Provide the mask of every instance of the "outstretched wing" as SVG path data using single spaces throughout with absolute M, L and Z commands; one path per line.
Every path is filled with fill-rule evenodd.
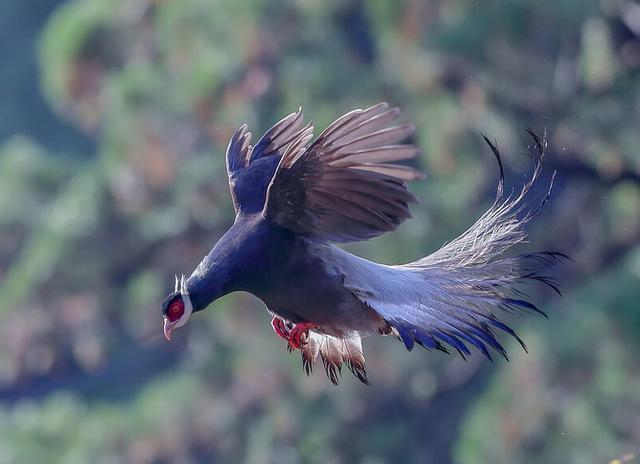
M 236 130 L 231 139 L 226 152 L 226 162 L 230 189 L 236 213 L 253 213 L 261 211 L 264 206 L 267 187 L 273 176 L 281 158 L 291 144 L 303 135 L 309 140 L 313 129 L 309 126 L 303 127 L 303 115 L 300 108 L 297 112 L 290 114 L 271 127 L 262 137 L 254 147 L 250 146 L 251 134 L 245 124 Z
M 333 123 L 306 149 L 307 138 L 300 136 L 284 151 L 267 192 L 267 199 L 263 212 L 267 218 L 294 232 L 324 240 L 344 242 L 368 239 L 395 229 L 401 222 L 410 217 L 409 204 L 418 200 L 406 189 L 406 181 L 423 178 L 423 174 L 412 167 L 391 162 L 413 158 L 419 154 L 419 149 L 409 144 L 396 144 L 414 132 L 412 124 L 390 125 L 400 114 L 400 110 L 381 103 L 364 110 L 358 109 L 345 114 Z

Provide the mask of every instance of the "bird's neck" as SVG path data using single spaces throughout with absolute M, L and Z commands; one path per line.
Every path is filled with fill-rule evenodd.
M 259 215 L 239 216 L 231 227 L 216 244 L 210 252 L 202 261 L 187 281 L 187 287 L 193 306 L 194 312 L 204 309 L 215 300 L 233 291 L 242 290 L 251 291 L 257 279 L 261 279 L 266 274 L 265 270 L 269 265 L 274 244 L 274 233 L 270 226 L 262 221 Z
M 210 253 L 199 265 L 189 278 L 186 283 L 187 288 L 194 312 L 202 310 L 209 306 L 212 302 L 230 292 L 228 285 L 231 280 L 231 269 L 224 261 L 219 262 L 213 258 L 216 258 Z

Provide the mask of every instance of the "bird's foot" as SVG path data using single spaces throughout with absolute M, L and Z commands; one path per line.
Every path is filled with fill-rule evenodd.
M 308 344 L 309 330 L 318 327 L 317 324 L 310 322 L 302 322 L 294 325 L 294 326 L 289 332 L 289 349 L 305 349 L 307 342 Z
M 286 322 L 282 319 L 276 316 L 274 316 L 271 322 L 272 327 L 276 334 L 285 340 L 289 341 L 290 337 L 290 331 L 288 327 Z

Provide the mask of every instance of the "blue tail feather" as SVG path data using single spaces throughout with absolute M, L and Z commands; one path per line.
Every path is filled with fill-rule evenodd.
M 408 351 L 412 350 L 417 343 L 427 349 L 435 349 L 449 353 L 443 343 L 455 348 L 464 359 L 472 354 L 465 342 L 474 346 L 490 360 L 494 360 L 488 347 L 493 349 L 508 361 L 506 351 L 493 332 L 491 326 L 498 328 L 516 339 L 526 352 L 526 345 L 513 329 L 493 316 L 476 314 L 483 322 L 477 321 L 478 325 L 464 321 L 459 321 L 460 327 L 450 330 L 437 329 L 429 331 L 410 324 L 390 321 L 391 325 L 395 328 L 400 339 L 405 345 Z
M 415 338 L 414 340 L 415 329 L 410 326 L 404 326 L 399 324 L 394 326 L 396 329 L 401 339 L 405 345 L 407 350 L 409 351 L 413 350 Z
M 434 332 L 434 336 L 442 340 L 457 350 L 464 359 L 466 359 L 466 356 L 470 356 L 471 352 L 467 346 L 460 340 L 455 336 L 440 330 Z
M 528 309 L 536 312 L 548 319 L 548 315 L 543 311 L 533 304 L 527 301 L 522 299 L 508 298 L 503 298 L 502 301 L 504 305 L 511 308 L 516 307 Z

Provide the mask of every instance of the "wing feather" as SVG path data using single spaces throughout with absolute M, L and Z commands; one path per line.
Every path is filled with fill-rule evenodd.
M 284 153 L 268 189 L 263 215 L 294 232 L 324 240 L 343 242 L 368 239 L 394 229 L 410 215 L 408 205 L 417 199 L 407 190 L 405 182 L 422 178 L 423 174 L 413 167 L 390 163 L 415 158 L 420 152 L 415 146 L 397 143 L 413 133 L 413 124 L 402 124 L 389 127 L 401 112 L 396 108 L 391 108 L 384 102 L 369 108 L 354 110 L 337 119 L 310 144 L 311 132 L 302 127 L 294 134 Z
M 364 110 L 360 109 L 353 110 L 339 118 L 327 127 L 318 137 L 315 143 L 316 145 L 329 146 L 336 141 L 349 134 L 351 130 L 367 119 L 376 115 L 388 108 L 388 103 L 382 102 Z
M 387 109 L 389 105 L 382 103 L 365 110 L 355 110 L 345 115 L 350 117 L 344 120 L 339 119 L 327 128 L 325 132 L 318 137 L 317 144 L 328 147 L 337 142 L 339 142 L 343 144 L 365 135 L 369 134 L 385 127 L 399 116 L 400 112 L 398 108 Z
M 317 191 L 314 195 L 319 205 L 328 210 L 335 210 L 346 218 L 351 218 L 361 223 L 384 230 L 392 230 L 395 228 L 392 220 L 375 210 L 367 207 L 360 203 L 334 194 L 321 191 Z
M 237 129 L 231 138 L 226 154 L 226 162 L 230 189 L 236 213 L 245 212 L 249 213 L 260 212 L 264 207 L 266 191 L 281 158 L 287 153 L 300 150 L 311 138 L 313 129 L 310 125 L 303 127 L 303 117 L 302 108 L 296 112 L 290 114 L 272 126 L 260 139 L 254 148 L 250 145 L 251 135 L 245 123 Z
M 341 186 L 334 187 L 331 191 L 327 191 L 320 187 L 318 189 L 319 191 L 327 193 L 336 197 L 341 200 L 355 202 L 353 201 L 359 200 L 362 207 L 378 211 L 391 217 L 400 214 L 403 219 L 407 219 L 411 217 L 411 214 L 409 208 L 403 204 L 391 202 L 385 199 L 382 200 L 378 197 L 372 194 L 365 193 L 352 190 L 347 186 L 339 185 Z M 402 212 L 403 213 L 399 213 L 399 207 Z
M 337 155 L 341 155 L 350 154 L 356 151 L 373 148 L 396 142 L 405 138 L 412 134 L 415 130 L 415 126 L 410 124 L 401 125 L 379 130 L 375 132 L 369 133 L 355 139 L 342 143 L 331 150 L 330 153 Z
M 351 169 L 356 169 L 383 174 L 400 179 L 404 181 L 409 181 L 424 179 L 424 174 L 416 169 L 412 168 L 408 166 L 392 164 L 372 163 L 364 163 L 350 168 Z
M 408 145 L 387 145 L 376 148 L 360 150 L 356 150 L 346 155 L 336 156 L 329 155 L 332 165 L 338 167 L 350 167 L 365 162 L 384 162 L 404 160 L 413 158 L 419 155 L 420 151 L 416 147 Z
M 263 135 L 256 145 L 251 156 L 250 162 L 260 158 L 276 154 L 282 154 L 280 151 L 290 143 L 293 135 L 301 129 L 303 122 L 303 113 L 300 107 L 297 112 L 290 114 L 274 125 Z
M 251 134 L 248 130 L 247 124 L 244 124 L 235 131 L 230 140 L 226 153 L 226 162 L 228 174 L 230 177 L 236 171 L 245 167 L 247 163 L 247 157 L 249 149 L 249 143 L 251 138 Z

